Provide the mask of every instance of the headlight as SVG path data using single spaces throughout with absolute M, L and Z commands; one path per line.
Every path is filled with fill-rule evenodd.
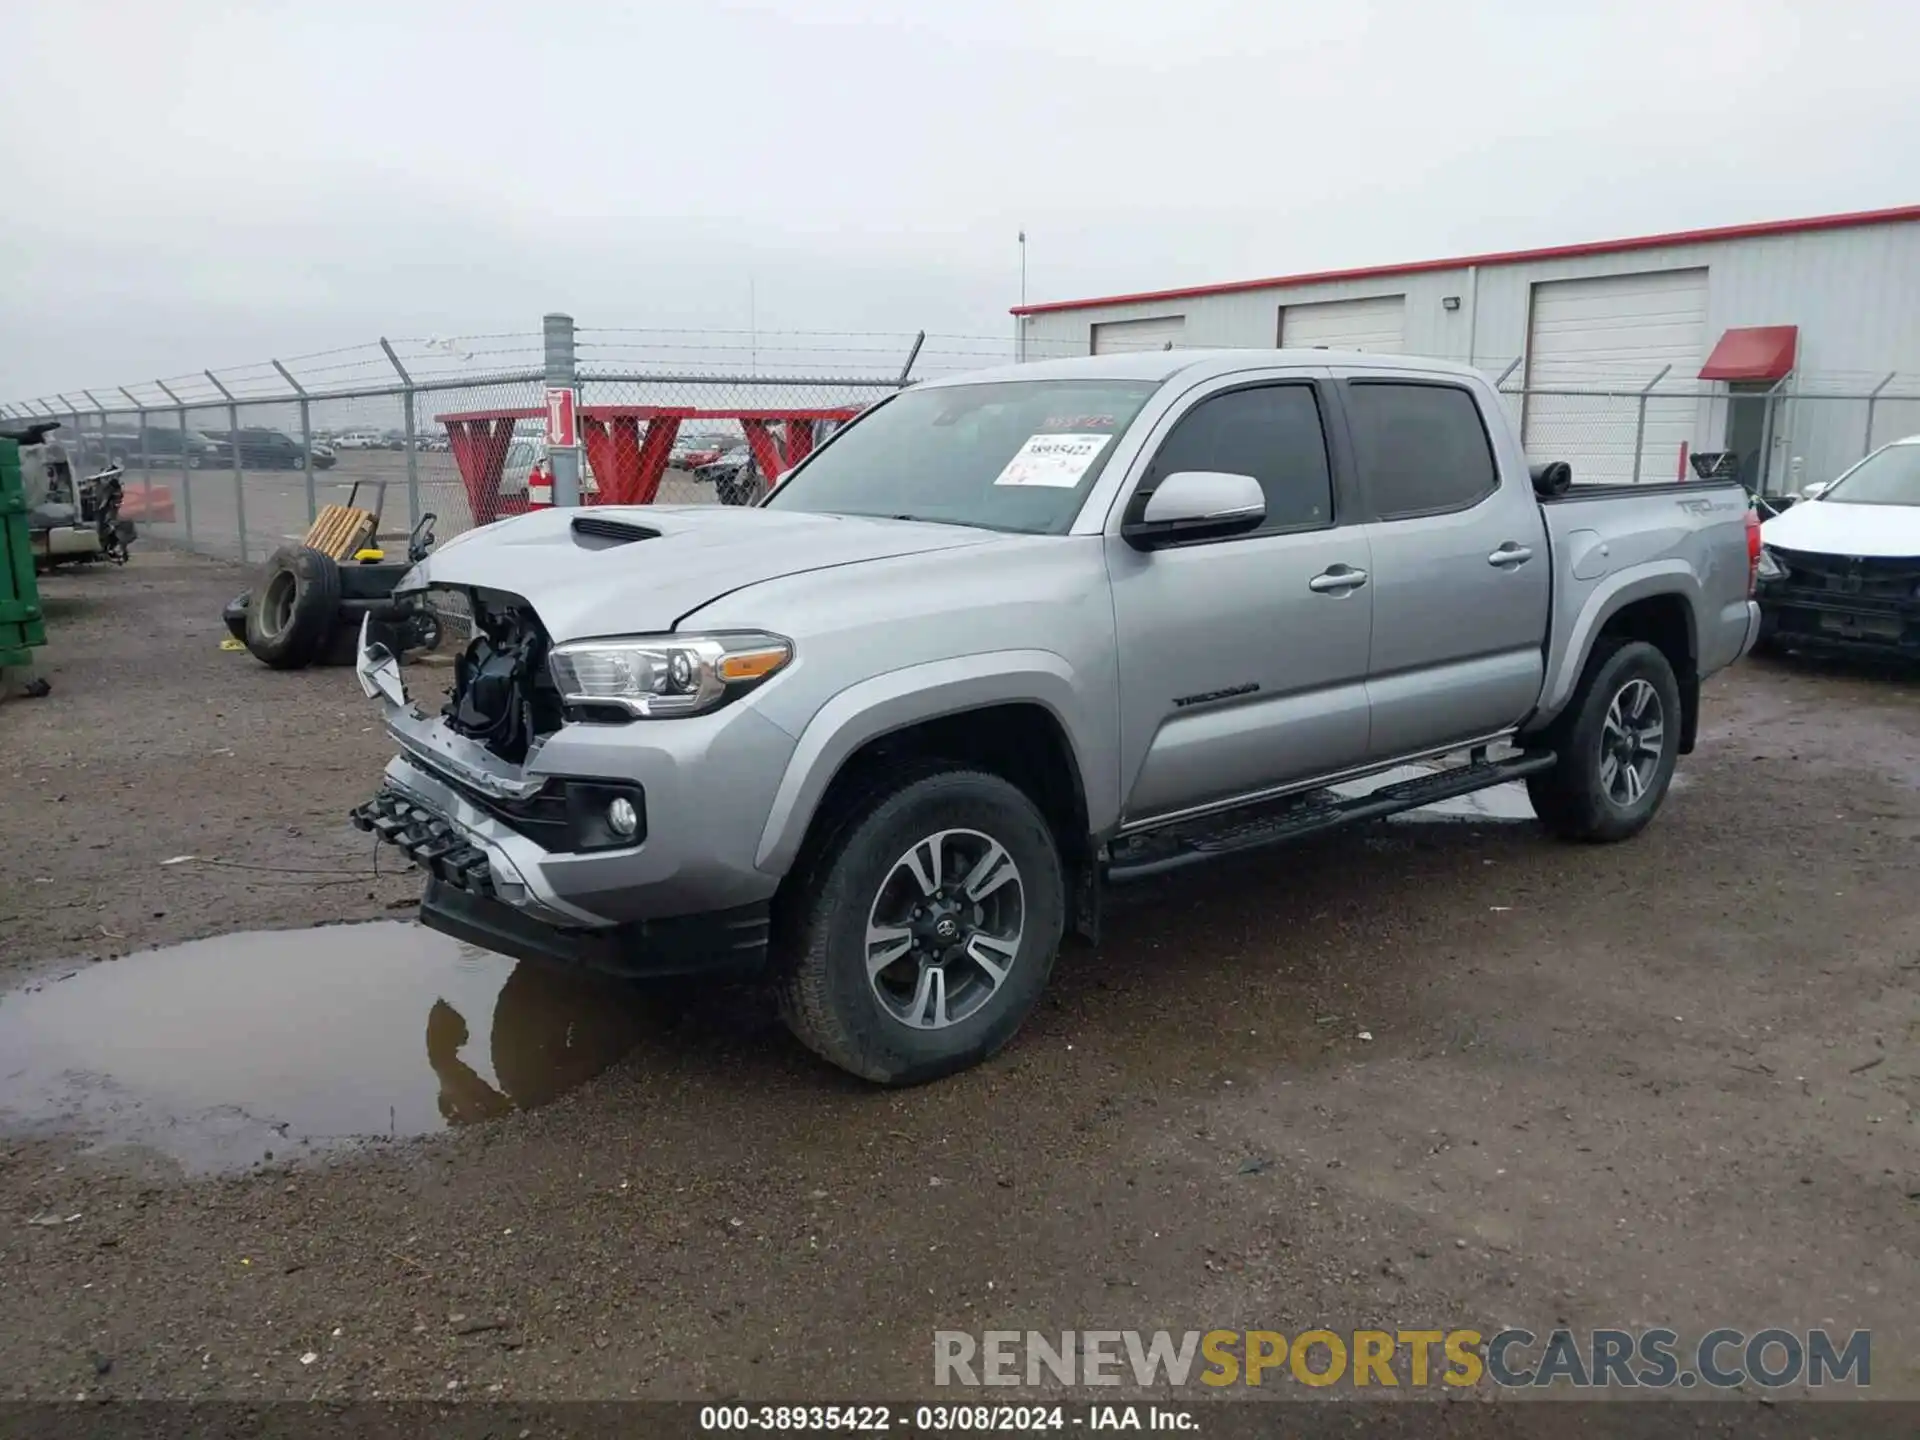
M 1758 565 L 1758 579 L 1775 581 L 1787 579 L 1791 571 L 1779 561 L 1770 548 L 1763 546 Z
M 665 635 L 569 642 L 553 648 L 548 663 L 557 690 L 567 704 L 619 706 L 633 716 L 657 718 L 695 714 L 710 710 L 782 669 L 792 659 L 793 644 L 782 637 L 761 633 L 705 635 Z

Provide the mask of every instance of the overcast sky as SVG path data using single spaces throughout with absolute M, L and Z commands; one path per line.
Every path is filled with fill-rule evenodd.
M 1920 8 L 1909 0 L 1400 3 L 1252 0 L 754 0 L 529 5 L 525 0 L 225 0 L 14 0 L 0 87 L 0 140 L 11 185 L 0 218 L 0 399 L 169 375 L 392 336 L 534 330 L 543 311 L 567 308 L 586 326 L 746 328 L 783 329 L 1011 334 L 1022 225 L 1029 234 L 1028 296 L 1036 300 L 1920 202 Z

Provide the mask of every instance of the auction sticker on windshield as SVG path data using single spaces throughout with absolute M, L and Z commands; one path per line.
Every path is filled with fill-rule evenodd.
M 995 486 L 1033 486 L 1053 488 L 1072 488 L 1077 486 L 1102 449 L 1114 438 L 1109 434 L 1075 433 L 1044 433 L 1030 436 L 994 481 Z

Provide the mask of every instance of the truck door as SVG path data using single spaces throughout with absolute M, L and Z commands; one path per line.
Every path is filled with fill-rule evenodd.
M 1551 568 L 1542 516 L 1523 465 L 1500 472 L 1491 435 L 1504 417 L 1483 415 L 1476 392 L 1466 383 L 1346 373 L 1339 387 L 1355 457 L 1358 484 L 1372 519 L 1367 528 L 1373 559 L 1373 626 L 1368 690 L 1371 714 L 1370 759 L 1383 760 L 1483 738 L 1518 723 L 1537 703 L 1543 676 L 1543 646 L 1549 618 Z
M 1357 507 L 1329 451 L 1325 385 L 1288 370 L 1285 379 L 1230 377 L 1166 422 L 1156 450 L 1111 516 L 1106 541 L 1118 639 L 1123 822 L 1137 822 L 1251 794 L 1357 764 L 1365 756 L 1368 732 L 1366 681 L 1372 602 L 1369 547 Z M 1127 506 L 1167 475 L 1188 469 L 1254 475 L 1264 491 L 1266 514 L 1262 527 L 1246 534 L 1141 552 L 1118 534 Z

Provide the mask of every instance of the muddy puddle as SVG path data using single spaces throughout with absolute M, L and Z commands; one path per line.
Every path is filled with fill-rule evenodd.
M 194 1173 L 302 1158 L 356 1143 L 416 1136 L 544 1104 L 597 1074 L 638 1041 L 647 1011 L 635 989 L 615 980 L 526 964 L 453 941 L 412 923 L 381 922 L 298 931 L 236 934 L 45 974 L 0 999 L 0 1126 L 16 1132 L 71 1131 L 103 1149 L 132 1146 L 160 1153 Z

